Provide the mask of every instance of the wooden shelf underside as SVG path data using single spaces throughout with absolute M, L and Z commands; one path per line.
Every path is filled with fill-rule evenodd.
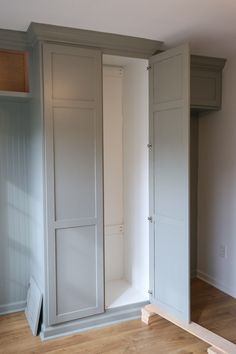
M 15 101 L 22 102 L 27 101 L 31 99 L 31 94 L 27 92 L 22 92 L 4 91 L 0 91 L 0 100 L 3 101 Z

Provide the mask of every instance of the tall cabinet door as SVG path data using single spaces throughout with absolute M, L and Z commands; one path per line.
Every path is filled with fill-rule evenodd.
M 186 322 L 190 321 L 190 284 L 189 255 L 190 251 L 189 242 L 189 137 L 190 115 L 190 58 L 188 45 L 184 45 L 154 56 L 150 60 L 150 141 L 152 148 L 150 155 L 150 210 L 153 221 L 150 225 L 152 278 L 151 279 L 151 287 L 152 293 L 151 302 L 171 316 Z
M 80 48 L 61 45 L 44 44 L 43 49 L 44 104 L 45 132 L 45 157 L 46 169 L 45 173 L 46 191 L 47 248 L 47 290 L 46 302 L 48 317 L 48 324 L 55 324 L 104 312 L 103 252 L 103 216 L 102 139 L 102 79 L 101 52 L 97 50 Z

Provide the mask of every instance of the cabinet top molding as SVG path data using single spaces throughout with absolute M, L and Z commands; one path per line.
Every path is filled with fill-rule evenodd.
M 55 42 L 63 44 L 78 45 L 101 49 L 104 54 L 122 55 L 140 58 L 148 58 L 152 55 L 160 51 L 161 51 L 163 42 L 159 41 L 141 38 L 103 32 L 66 27 L 47 24 L 36 23 L 32 22 L 29 26 L 27 32 L 11 30 L 0 29 L 0 48 L 11 49 L 19 49 L 24 50 L 32 46 L 35 42 L 40 41 Z
M 224 68 L 226 61 L 226 59 L 220 58 L 203 56 L 195 55 L 191 55 L 191 69 L 208 70 L 222 71 L 223 67 Z
M 13 50 L 24 50 L 26 49 L 28 45 L 27 40 L 27 36 L 26 32 L 21 31 L 9 30 L 4 29 L 0 29 L 0 48 L 8 49 Z
M 75 45 L 79 45 L 93 47 L 100 49 L 106 54 L 127 55 L 134 57 L 147 58 L 161 50 L 162 42 L 159 41 L 141 38 L 95 31 L 58 26 L 38 23 L 31 23 L 27 31 L 28 43 L 32 45 L 37 41 L 50 41 Z

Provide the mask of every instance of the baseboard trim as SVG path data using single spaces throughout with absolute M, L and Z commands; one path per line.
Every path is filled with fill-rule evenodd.
M 199 270 L 197 270 L 197 272 L 196 277 L 202 280 L 218 289 L 227 294 L 235 298 L 236 298 L 236 289 L 231 289 L 227 287 L 219 282 L 213 277 L 212 277 L 205 273 Z
M 16 312 L 24 311 L 26 306 L 26 301 L 19 301 L 21 302 L 17 302 L 1 305 L 0 306 L 0 315 L 4 315 Z
M 123 306 L 112 309 L 108 309 L 105 313 L 98 315 L 91 316 L 83 319 L 78 320 L 65 323 L 58 325 L 46 327 L 42 326 L 40 336 L 43 341 L 60 337 L 68 335 L 73 335 L 85 331 L 97 328 L 105 327 L 114 324 L 124 322 L 130 320 L 137 319 L 141 319 L 141 309 L 145 306 L 149 304 L 149 300 L 144 302 L 136 303 L 137 304 L 127 305 Z

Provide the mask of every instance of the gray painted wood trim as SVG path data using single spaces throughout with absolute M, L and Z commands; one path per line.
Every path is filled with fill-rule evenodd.
M 141 318 L 141 309 L 150 303 L 146 301 L 138 303 L 135 304 L 127 305 L 112 309 L 108 309 L 105 313 L 97 315 L 90 316 L 83 319 L 78 320 L 47 327 L 43 326 L 42 330 L 40 334 L 42 340 L 47 340 L 62 336 L 78 333 L 95 328 L 104 327 L 116 323 L 124 322 L 128 320 L 137 319 Z
M 0 48 L 7 49 L 18 50 L 22 50 L 27 49 L 28 44 L 27 41 L 27 37 L 26 32 L 20 31 L 8 30 L 4 29 L 0 29 Z
M 207 110 L 217 110 L 221 109 L 222 99 L 222 71 L 226 63 L 226 59 L 220 58 L 208 57 L 192 55 L 191 58 L 191 109 L 206 111 Z M 208 95 L 204 95 L 205 85 L 208 83 L 207 87 Z M 202 94 L 200 96 L 193 93 L 197 91 Z M 209 98 L 209 89 L 212 95 Z M 205 83 L 201 83 L 201 80 L 205 80 Z
M 38 210 L 42 209 L 41 219 L 38 223 L 37 228 L 42 230 L 40 242 L 41 249 L 32 249 L 33 255 L 36 251 L 40 256 L 39 258 L 41 262 L 37 262 L 35 272 L 31 273 L 34 277 L 39 287 L 43 294 L 43 323 L 47 323 L 48 303 L 48 281 L 49 277 L 48 272 L 48 260 L 47 253 L 48 255 L 47 240 L 48 236 L 47 231 L 47 226 L 46 222 L 47 218 L 46 189 L 46 184 L 47 178 L 45 168 L 45 160 L 46 156 L 45 147 L 44 119 L 43 84 L 43 71 L 42 48 L 42 43 L 38 43 L 31 49 L 29 57 L 30 58 L 29 67 L 30 86 L 32 89 L 32 100 L 30 101 L 31 119 L 31 129 L 38 129 L 38 144 L 40 151 L 37 156 L 38 161 L 37 164 L 40 164 L 41 175 L 37 175 L 39 185 L 38 190 L 34 189 L 34 192 L 37 196 Z
M 204 70 L 208 71 L 209 70 L 218 71 L 222 71 L 223 67 L 224 68 L 226 61 L 226 59 L 222 58 L 211 57 L 195 55 L 191 55 L 191 70 L 194 69 Z
M 38 41 L 49 41 L 92 47 L 102 50 L 103 53 L 108 54 L 125 55 L 140 58 L 148 58 L 157 51 L 161 49 L 162 42 L 154 40 L 115 34 L 72 28 L 65 27 L 46 24 L 35 23 L 31 23 L 27 31 L 28 42 L 32 44 Z
M 152 70 L 149 70 L 149 142 L 150 146 L 149 151 L 149 217 L 153 217 L 155 212 L 154 203 L 154 184 L 155 186 L 154 177 L 154 153 L 153 149 L 154 145 L 154 123 L 153 116 L 152 97 L 151 93 L 154 86 L 154 83 Z M 154 223 L 149 221 L 149 283 L 150 299 L 155 296 L 155 256 L 154 250 L 155 246 L 155 240 Z M 149 66 L 151 69 L 151 63 L 149 59 Z
M 0 101 L 5 101 L 22 102 L 26 102 L 30 101 L 32 97 L 30 93 L 21 92 L 5 91 L 0 91 Z
M 21 301 L 17 302 L 7 304 L 1 305 L 0 306 L 0 316 L 3 315 L 7 314 L 12 313 L 23 311 L 25 310 L 26 305 L 26 301 Z

